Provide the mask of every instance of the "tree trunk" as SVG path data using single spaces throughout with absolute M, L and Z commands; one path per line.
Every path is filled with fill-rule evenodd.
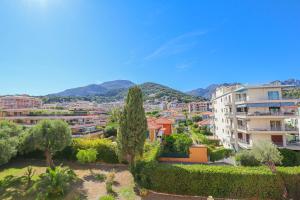
M 45 152 L 45 154 L 47 166 L 51 168 L 52 169 L 56 168 L 55 167 L 54 163 L 52 159 L 52 155 L 50 151 L 48 150 L 50 149 L 46 149 Z
M 279 174 L 277 172 L 275 164 L 272 162 L 268 162 L 267 165 L 269 167 L 273 174 L 277 175 L 278 176 L 279 176 L 281 183 L 283 186 L 283 195 L 282 195 L 284 199 L 287 199 L 288 197 L 288 193 L 285 182 L 282 176 Z
M 134 160 L 135 162 L 135 158 L 134 155 L 130 154 L 127 154 L 126 158 L 127 156 L 127 162 L 128 162 L 130 167 L 133 168 L 135 165 Z

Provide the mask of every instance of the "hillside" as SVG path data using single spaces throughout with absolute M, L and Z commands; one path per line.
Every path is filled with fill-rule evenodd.
M 110 92 L 111 93 L 119 93 L 118 91 L 125 89 L 127 89 L 130 87 L 136 85 L 132 82 L 127 80 L 114 80 L 116 81 L 111 81 L 105 82 L 101 84 L 92 84 L 87 86 L 74 88 L 65 90 L 65 91 L 54 94 L 47 95 L 49 96 L 68 97 L 82 97 L 102 95 L 106 95 L 111 96 Z
M 169 101 L 176 100 L 186 102 L 201 100 L 202 99 L 201 97 L 197 97 L 183 93 L 183 92 L 176 90 L 166 86 L 155 83 L 149 82 L 147 82 L 140 85 L 139 85 L 141 88 L 144 95 L 145 100 L 150 100 L 148 101 L 157 100 L 162 100 Z
M 97 85 L 89 85 L 84 87 L 80 87 L 66 90 L 62 92 L 48 95 L 43 99 L 45 103 L 62 102 L 80 100 L 95 101 L 100 103 L 105 102 L 110 102 L 123 100 L 127 94 L 128 88 L 136 84 L 129 81 L 121 81 L 113 81 L 107 82 Z M 203 98 L 189 95 L 182 92 L 163 85 L 147 82 L 139 85 L 141 88 L 144 95 L 144 99 L 148 101 L 160 100 L 169 101 L 176 100 L 185 102 L 201 100 Z
M 217 87 L 224 86 L 228 86 L 238 84 L 240 83 L 224 83 L 222 84 L 212 84 L 205 88 L 198 88 L 191 91 L 186 92 L 186 94 L 202 97 L 209 99 L 211 98 L 211 96 L 215 91 Z M 278 82 L 283 85 L 293 85 L 297 87 L 300 87 L 300 80 L 294 79 L 287 79 L 289 80 L 284 80 L 282 81 L 278 80 L 270 82 L 272 84 Z M 299 96 L 298 93 L 299 89 L 296 89 L 289 92 L 290 97 L 291 96 Z
M 215 92 L 216 88 L 223 86 L 228 86 L 237 84 L 239 83 L 225 83 L 221 84 L 212 84 L 205 88 L 199 88 L 185 93 L 187 94 L 199 97 L 203 97 L 209 99 L 210 99 L 213 93 Z

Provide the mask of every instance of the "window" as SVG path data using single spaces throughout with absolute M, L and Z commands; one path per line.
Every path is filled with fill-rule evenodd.
M 268 99 L 271 100 L 279 100 L 279 92 L 277 91 L 268 91 Z

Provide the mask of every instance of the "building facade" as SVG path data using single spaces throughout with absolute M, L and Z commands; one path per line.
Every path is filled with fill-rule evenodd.
M 33 108 L 41 108 L 42 104 L 42 102 L 40 99 L 28 96 L 2 96 L 4 97 L 0 97 L 0 109 L 16 109 Z
M 188 104 L 188 109 L 189 113 L 198 113 L 210 111 L 210 105 L 211 103 L 207 101 L 205 102 L 192 102 Z
M 278 146 L 295 150 L 300 150 L 299 139 L 299 128 L 288 122 L 292 119 L 297 120 L 298 116 L 297 100 L 293 99 L 285 99 L 282 92 L 292 86 L 274 85 L 246 86 L 239 85 L 218 88 L 212 98 L 212 103 L 214 115 L 214 126 L 213 130 L 215 134 L 226 148 L 233 148 L 237 150 L 242 149 L 251 149 L 255 143 L 262 140 L 271 142 Z

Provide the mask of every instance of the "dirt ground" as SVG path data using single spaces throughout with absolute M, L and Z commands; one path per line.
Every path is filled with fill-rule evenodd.
M 106 195 L 106 188 L 105 181 L 102 182 L 96 179 L 92 174 L 107 174 L 112 171 L 116 172 L 115 173 L 115 181 L 113 185 L 113 190 L 117 195 L 123 188 L 129 188 L 133 189 L 134 185 L 134 181 L 132 175 L 128 170 L 128 166 L 124 165 L 101 164 L 99 163 L 90 165 L 86 164 L 83 165 L 76 162 L 64 162 L 63 165 L 68 166 L 73 169 L 80 179 L 80 181 L 75 185 L 73 185 L 72 190 L 65 198 L 65 200 L 71 200 L 78 199 L 78 194 L 82 197 L 79 199 L 97 200 L 101 197 Z M 32 166 L 36 172 L 36 177 L 41 173 L 45 172 L 46 168 L 44 160 L 15 160 L 4 166 L 0 167 L 0 178 L 4 175 L 22 176 L 28 166 Z M 207 198 L 193 197 L 186 197 L 175 195 L 169 195 L 153 192 L 150 191 L 148 195 L 142 198 L 137 193 L 134 198 L 136 200 L 200 200 Z M 118 199 L 123 200 L 127 200 L 118 195 Z

